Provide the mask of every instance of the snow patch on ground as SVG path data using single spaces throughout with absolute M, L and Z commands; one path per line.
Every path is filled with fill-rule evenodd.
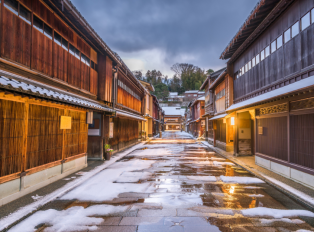
M 314 217 L 314 213 L 306 210 L 291 210 L 279 209 L 275 209 L 262 207 L 258 207 L 256 208 L 241 210 L 241 211 L 244 216 L 251 217 L 272 217 L 278 219 L 282 218 L 295 217 L 301 216 L 310 217 Z
M 215 176 L 187 176 L 188 179 L 193 180 L 205 181 L 216 182 L 217 180 Z
M 36 231 L 35 227 L 39 225 L 44 223 L 50 226 L 44 230 L 48 232 L 63 231 L 72 231 L 93 230 L 97 229 L 97 226 L 105 220 L 101 218 L 91 217 L 92 216 L 102 216 L 127 210 L 127 206 L 96 205 L 86 208 L 80 206 L 72 207 L 63 211 L 59 211 L 51 209 L 44 211 L 39 211 L 29 217 L 10 229 L 9 232 L 32 232 Z
M 236 176 L 232 177 L 228 176 L 220 176 L 220 178 L 223 182 L 227 183 L 231 183 L 246 184 L 251 184 L 255 183 L 256 184 L 265 183 L 265 182 L 258 178 L 250 177 L 240 177 Z
M 263 224 L 267 225 L 277 222 L 282 222 L 294 224 L 301 224 L 305 223 L 305 222 L 299 219 L 291 219 L 287 218 L 284 218 L 280 219 L 260 219 L 260 222 Z
M 13 223 L 21 218 L 37 209 L 39 207 L 63 195 L 63 194 L 87 181 L 89 179 L 109 166 L 114 163 L 121 158 L 133 151 L 139 148 L 143 147 L 143 143 L 134 146 L 118 154 L 111 158 L 111 160 L 105 162 L 101 165 L 88 172 L 87 174 L 80 177 L 68 183 L 62 187 L 49 194 L 38 200 L 24 207 L 22 207 L 16 211 L 12 213 L 6 217 L 0 219 L 0 231 L 6 228 Z
M 264 197 L 264 195 L 260 194 L 247 194 L 247 196 L 252 197 Z
M 219 166 L 226 165 L 235 166 L 235 164 L 231 162 L 223 162 L 213 161 L 213 163 L 215 166 Z
M 141 178 L 135 177 L 119 177 L 124 172 L 129 172 L 141 170 L 149 168 L 156 161 L 134 159 L 127 162 L 117 162 L 93 177 L 68 193 L 64 195 L 61 199 L 68 200 L 73 199 L 77 199 L 81 201 L 102 201 L 111 200 L 117 197 L 120 193 L 127 192 L 144 192 L 150 187 L 150 183 L 137 184 L 119 183 L 112 183 L 119 179 L 121 183 L 122 182 L 137 182 Z M 142 176 L 144 174 L 140 172 L 138 174 Z
M 44 196 L 39 196 L 37 193 L 35 196 L 31 196 L 33 200 L 38 200 L 42 198 Z

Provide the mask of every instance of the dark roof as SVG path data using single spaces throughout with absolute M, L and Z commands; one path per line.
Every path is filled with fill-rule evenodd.
M 229 43 L 225 49 L 222 53 L 220 57 L 220 59 L 228 59 L 232 57 L 233 55 L 237 50 L 263 21 L 275 7 L 281 0 L 260 0 L 254 8 L 251 13 L 245 21 L 243 25 L 242 25 L 237 33 Z
M 224 68 L 223 70 L 220 70 L 220 72 L 218 76 L 214 79 L 212 79 L 213 82 L 211 83 L 209 89 L 212 89 L 216 87 L 221 81 L 223 77 L 227 74 L 226 70 L 228 69 Z
M 34 96 L 42 98 L 70 104 L 80 106 L 86 108 L 102 111 L 110 112 L 114 112 L 114 110 L 96 101 L 91 100 L 75 94 L 70 93 L 32 80 L 27 79 L 17 75 L 0 70 L 0 89 L 3 89 L 11 91 L 18 92 L 22 94 Z
M 226 70 L 226 67 L 223 68 L 214 72 L 210 74 L 210 78 L 213 82 L 216 78 L 218 78 L 220 74 Z
M 200 89 L 201 90 L 203 90 L 208 82 L 208 81 L 210 77 L 211 76 L 208 76 L 201 86 Z

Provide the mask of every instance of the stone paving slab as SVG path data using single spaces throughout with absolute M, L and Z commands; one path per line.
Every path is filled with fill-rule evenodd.
M 97 230 L 91 230 L 94 232 L 136 232 L 137 230 L 137 226 L 99 226 Z
M 171 227 L 162 225 L 153 226 L 149 225 L 141 225 L 139 226 L 138 227 L 138 232 L 184 232 L 184 228 L 180 226 L 175 226 Z
M 123 217 L 119 225 L 164 225 L 164 217 Z
M 120 221 L 121 221 L 122 217 L 101 217 L 105 220 L 98 226 L 104 226 L 104 225 L 108 226 L 119 225 Z
M 156 210 L 140 209 L 137 215 L 137 217 L 163 217 L 176 216 L 177 212 L 176 213 L 176 209 L 166 209 Z

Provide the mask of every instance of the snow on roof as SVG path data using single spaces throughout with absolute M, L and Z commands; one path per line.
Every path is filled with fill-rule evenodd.
M 182 108 L 180 110 L 182 116 L 184 116 L 185 112 L 185 110 L 186 109 Z
M 177 96 L 178 94 L 178 92 L 169 92 L 169 96 Z
M 205 100 L 205 96 L 201 96 L 203 97 L 198 97 L 200 98 L 196 99 L 200 101 Z
M 181 111 L 181 107 L 162 107 L 162 108 L 165 112 L 165 116 L 170 115 L 180 115 L 180 116 L 182 115 Z
M 221 115 L 213 116 L 215 117 L 208 119 L 211 120 L 220 119 L 225 117 L 229 114 L 219 114 Z
M 188 91 L 185 91 L 185 93 L 198 93 L 200 91 L 196 90 L 192 90 Z
M 282 95 L 291 93 L 295 91 L 310 87 L 310 86 L 314 85 L 314 76 L 312 76 L 294 83 L 280 88 L 263 94 L 244 101 L 232 105 L 225 111 L 228 111 L 236 109 L 254 104 L 276 97 L 278 97 Z

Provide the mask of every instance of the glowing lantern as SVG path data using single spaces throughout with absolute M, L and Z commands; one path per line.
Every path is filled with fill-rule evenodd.
M 235 125 L 234 118 L 235 117 L 231 117 L 231 125 Z

